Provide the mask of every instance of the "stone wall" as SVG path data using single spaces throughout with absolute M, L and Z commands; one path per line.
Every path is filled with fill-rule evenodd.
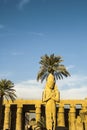
M 30 121 L 29 115 L 34 114 L 37 123 L 43 116 L 45 119 L 45 104 L 43 104 L 41 100 L 27 100 L 19 99 L 21 100 L 16 100 L 12 103 L 11 101 L 7 102 L 8 101 L 4 101 L 3 108 L 3 119 L 2 123 L 3 127 L 3 130 L 9 129 L 10 130 L 27 130 L 27 126 L 29 121 Z M 87 100 L 85 99 L 83 100 L 60 100 L 60 103 L 57 103 L 56 106 L 57 113 L 56 114 L 57 119 L 56 122 L 57 126 L 63 126 L 69 128 L 69 130 L 87 130 Z M 25 116 L 26 115 L 28 116 Z

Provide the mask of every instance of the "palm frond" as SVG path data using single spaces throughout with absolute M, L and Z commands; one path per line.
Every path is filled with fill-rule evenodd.
M 64 65 L 63 65 L 59 63 L 63 62 L 62 57 L 60 56 L 56 56 L 53 54 L 52 53 L 49 57 L 46 53 L 45 55 L 41 57 L 41 59 L 39 63 L 41 64 L 40 69 L 40 70 L 37 76 L 37 80 L 41 80 L 42 83 L 44 79 L 47 78 L 48 74 L 50 73 L 54 75 L 55 79 L 63 79 L 63 77 L 67 77 L 70 76 L 69 72 L 67 71 Z
M 0 82 L 0 89 L 1 93 L 7 100 L 7 102 L 10 98 L 13 102 L 15 100 L 17 96 L 16 96 L 14 87 L 14 83 L 12 81 L 4 79 L 1 79 Z

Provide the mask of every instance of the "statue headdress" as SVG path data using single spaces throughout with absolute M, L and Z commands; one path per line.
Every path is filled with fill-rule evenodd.
M 47 82 L 51 81 L 52 83 L 52 81 L 55 82 L 55 80 L 54 76 L 50 73 L 47 78 Z

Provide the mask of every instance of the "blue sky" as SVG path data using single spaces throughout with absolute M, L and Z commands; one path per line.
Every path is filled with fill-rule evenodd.
M 35 94 L 39 92 L 41 93 L 44 85 L 36 82 L 37 73 L 38 73 L 40 65 L 39 66 L 40 57 L 45 54 L 49 55 L 53 53 L 56 55 L 61 55 L 64 60 L 63 64 L 66 66 L 71 75 L 71 77 L 58 82 L 58 86 L 61 93 L 61 98 L 84 98 L 86 97 L 87 90 L 86 85 L 87 87 L 87 59 L 86 61 L 87 53 L 87 0 L 0 0 L 0 62 L 0 78 L 6 78 L 12 80 L 15 84 L 17 91 L 18 97 L 24 98 L 23 92 L 25 91 L 26 97 L 30 98 L 28 93 L 32 90 Z M 34 98 L 38 98 L 37 94 Z M 67 97 L 66 92 L 69 93 Z M 20 90 L 20 95 L 19 93 Z

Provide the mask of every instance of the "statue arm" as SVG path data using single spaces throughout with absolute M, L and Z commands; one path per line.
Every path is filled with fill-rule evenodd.
M 60 100 L 60 95 L 59 91 L 56 91 L 55 94 L 55 96 L 52 96 L 52 99 L 57 102 Z
M 45 102 L 47 102 L 50 98 L 51 100 L 51 95 L 49 94 L 48 96 L 45 91 L 44 91 L 42 95 L 42 101 Z

